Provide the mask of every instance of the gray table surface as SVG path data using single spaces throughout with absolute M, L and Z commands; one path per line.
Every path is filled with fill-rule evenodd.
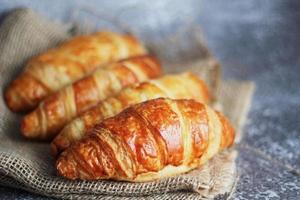
M 34 8 L 53 20 L 66 21 L 70 13 L 70 9 L 83 5 L 93 7 L 100 12 L 109 9 L 113 13 L 125 6 L 138 6 L 146 10 L 142 13 L 150 16 L 144 19 L 151 20 L 155 19 L 150 28 L 155 29 L 171 26 L 174 20 L 180 20 L 182 16 L 191 17 L 201 25 L 209 46 L 212 51 L 221 62 L 224 68 L 224 77 L 232 79 L 253 80 L 257 86 L 250 112 L 248 122 L 244 132 L 244 138 L 239 146 L 238 169 L 240 175 L 236 190 L 233 196 L 234 199 L 300 199 L 300 74 L 300 1 L 284 0 L 253 0 L 243 1 L 237 0 L 225 1 L 215 0 L 161 1 L 137 1 L 132 0 L 116 2 L 108 1 L 89 1 L 79 0 L 73 1 L 69 0 L 65 1 L 28 1 L 14 0 L 8 1 L 0 0 L 0 12 L 2 13 L 14 7 L 23 6 Z M 19 190 L 0 187 L 0 199 L 49 199 L 33 194 Z

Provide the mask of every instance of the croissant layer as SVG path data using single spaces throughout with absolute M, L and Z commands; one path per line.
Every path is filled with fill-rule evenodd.
M 80 139 L 89 132 L 88 130 L 92 128 L 96 124 L 107 118 L 119 113 L 128 106 L 148 100 L 163 97 L 167 97 L 177 99 L 185 98 L 190 99 L 194 99 L 201 102 L 209 103 L 210 99 L 208 88 L 205 83 L 194 74 L 188 72 L 175 75 L 167 75 L 160 78 L 147 81 L 142 83 L 136 84 L 124 89 L 117 94 L 103 101 L 66 125 L 63 129 L 53 141 L 51 145 L 53 154 L 56 155 L 65 149 L 74 142 Z
M 133 37 L 129 35 L 122 35 L 110 32 L 99 32 L 94 34 L 85 36 L 78 36 L 56 48 L 52 49 L 29 60 L 24 70 L 9 86 L 5 92 L 6 103 L 11 110 L 17 112 L 29 111 L 36 107 L 41 100 L 66 85 L 71 83 L 96 69 L 98 67 L 104 64 L 131 56 L 146 54 L 146 51 L 142 45 Z
M 87 180 L 110 179 L 132 181 L 132 182 L 149 181 L 175 175 L 189 171 L 206 162 L 221 150 L 226 148 L 232 145 L 234 138 L 234 130 L 229 122 L 222 114 L 215 111 L 204 104 L 191 100 L 173 100 L 165 98 L 160 98 L 151 100 L 129 107 L 117 115 L 102 121 L 93 128 L 88 135 L 78 142 L 74 144 L 60 155 L 56 163 L 56 167 L 59 174 L 68 179 L 80 179 Z
M 62 89 L 56 93 L 50 96 L 40 103 L 39 107 L 29 114 L 24 117 L 21 124 L 21 132 L 28 138 L 47 140 L 52 139 L 64 126 L 67 123 L 75 117 L 110 96 L 118 92 L 123 88 L 129 85 L 147 80 L 159 76 L 161 72 L 159 64 L 155 58 L 151 56 L 139 56 L 123 60 L 98 69 L 90 75 Z

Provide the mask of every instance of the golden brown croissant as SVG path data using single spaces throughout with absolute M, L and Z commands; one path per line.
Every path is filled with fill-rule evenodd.
M 50 96 L 40 103 L 39 107 L 29 114 L 24 117 L 21 123 L 21 131 L 25 137 L 29 138 L 45 140 L 53 139 L 53 138 L 64 126 L 67 123 L 75 117 L 108 97 L 118 92 L 123 88 L 134 83 L 145 81 L 151 78 L 154 78 L 160 75 L 161 71 L 160 65 L 154 57 L 150 56 L 137 56 L 108 65 L 107 67 L 98 69 L 90 75 L 62 89 L 56 93 Z
M 99 32 L 94 34 L 85 36 L 78 36 L 56 48 L 48 51 L 29 60 L 24 70 L 10 85 L 5 92 L 5 97 L 8 107 L 12 110 L 17 112 L 30 110 L 36 107 L 40 101 L 52 93 L 80 78 L 94 70 L 95 68 L 107 63 L 132 56 L 145 54 L 147 52 L 142 45 L 133 37 L 129 35 L 122 35 L 110 32 Z
M 85 133 L 96 124 L 100 122 L 104 119 L 112 116 L 120 112 L 128 106 L 148 100 L 160 97 L 167 97 L 177 99 L 184 98 L 188 99 L 190 98 L 205 103 L 209 103 L 210 97 L 208 89 L 205 83 L 195 75 L 191 73 L 184 73 L 176 75 L 167 75 L 157 79 L 134 85 L 123 90 L 118 94 L 103 101 L 83 114 L 79 117 L 67 124 L 54 140 L 51 145 L 53 154 L 56 155 L 68 147 L 72 143 L 82 138 Z
M 91 180 L 106 179 L 123 180 L 135 182 L 149 181 L 179 174 L 187 172 L 206 162 L 221 150 L 231 146 L 234 139 L 234 130 L 228 120 L 221 114 L 213 110 L 204 104 L 199 103 L 193 100 L 175 100 L 159 98 L 135 105 L 123 111 L 119 114 L 103 121 L 92 129 L 91 133 L 78 142 L 73 145 L 61 154 L 56 163 L 56 167 L 59 174 L 68 179 L 76 179 Z

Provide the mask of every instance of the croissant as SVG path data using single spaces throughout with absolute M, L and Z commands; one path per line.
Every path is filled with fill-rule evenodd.
M 11 110 L 17 112 L 22 112 L 31 110 L 37 106 L 39 102 L 50 94 L 66 85 L 71 83 L 89 73 L 97 67 L 107 63 L 132 56 L 145 54 L 147 52 L 144 48 L 133 36 L 127 35 L 122 35 L 110 32 L 99 32 L 91 35 L 75 37 L 69 41 L 54 49 L 48 51 L 29 60 L 24 70 L 9 86 L 5 92 L 6 103 Z
M 122 180 L 134 182 L 141 182 L 164 178 L 187 172 L 206 162 L 221 150 L 230 147 L 233 142 L 235 133 L 233 128 L 227 119 L 220 113 L 213 110 L 204 104 L 191 100 L 175 100 L 160 98 L 135 105 L 126 109 L 116 116 L 106 119 L 91 130 L 91 133 L 78 142 L 73 145 L 61 154 L 56 163 L 56 167 L 58 174 L 68 179 L 77 179 L 90 180 L 107 179 Z
M 72 143 L 82 138 L 85 133 L 96 124 L 100 122 L 104 119 L 112 116 L 118 113 L 130 105 L 153 99 L 160 97 L 168 97 L 176 99 L 183 98 L 191 98 L 204 103 L 209 103 L 210 97 L 208 89 L 205 83 L 195 75 L 189 72 L 176 75 L 167 75 L 160 78 L 131 86 L 123 90 L 118 94 L 103 101 L 74 120 L 65 126 L 55 139 L 52 142 L 51 146 L 53 155 L 56 155 L 68 147 Z
M 29 114 L 24 117 L 21 123 L 21 131 L 25 137 L 29 138 L 45 140 L 53 139 L 54 136 L 63 128 L 65 124 L 78 115 L 108 97 L 118 92 L 123 88 L 131 84 L 144 81 L 150 78 L 154 78 L 160 75 L 161 71 L 160 65 L 154 57 L 148 56 L 139 56 L 123 60 L 112 64 L 111 64 L 104 68 L 100 68 L 90 75 L 62 89 L 56 93 L 50 96 L 40 103 L 39 107 Z

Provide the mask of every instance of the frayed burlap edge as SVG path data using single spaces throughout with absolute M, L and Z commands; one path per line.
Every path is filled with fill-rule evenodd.
M 170 197 L 185 195 L 202 199 L 211 199 L 219 195 L 225 197 L 229 195 L 233 188 L 236 175 L 235 161 L 237 154 L 236 150 L 232 150 L 225 151 L 219 154 L 203 166 L 186 174 L 161 180 L 156 182 L 140 183 L 137 185 L 133 183 L 124 183 L 132 190 L 135 188 L 140 191 L 141 187 L 148 188 L 142 192 L 144 193 L 138 192 L 127 194 L 122 191 L 112 191 L 109 193 L 92 189 L 95 182 L 84 182 L 87 187 L 81 189 L 73 187 L 72 181 L 58 180 L 47 180 L 49 175 L 43 173 L 37 170 L 25 160 L 14 155 L 0 154 L 1 159 L 0 166 L 6 165 L 6 168 L 0 168 L 1 185 L 9 186 L 52 197 L 68 199 L 79 197 L 85 199 L 98 199 L 103 198 L 107 199 L 120 197 L 140 198 L 144 196 L 153 197 L 159 197 L 159 199 L 166 199 Z M 40 185 L 40 182 L 35 182 L 32 178 L 37 176 L 41 180 L 44 175 L 45 177 L 46 184 L 50 186 L 52 181 L 56 187 L 47 188 Z M 60 182 L 64 186 L 64 190 L 58 191 L 58 188 L 62 186 L 56 182 Z M 196 182 L 195 177 L 200 177 Z M 90 191 L 86 189 L 90 187 Z

